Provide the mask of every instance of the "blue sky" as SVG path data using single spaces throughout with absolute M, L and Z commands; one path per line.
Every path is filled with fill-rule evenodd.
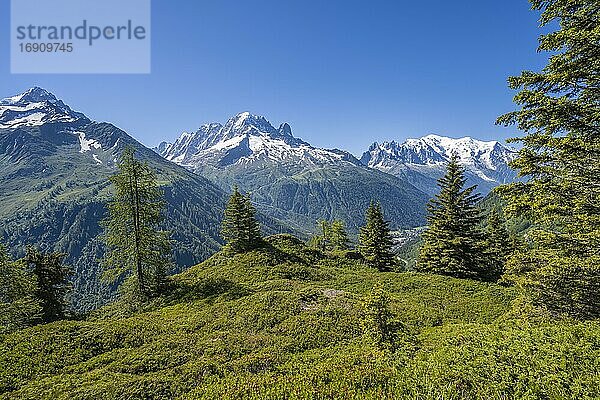
M 545 63 L 545 55 L 535 53 L 539 32 L 537 18 L 526 0 L 471 1 L 337 0 L 258 0 L 246 1 L 214 0 L 208 1 L 154 0 L 152 6 L 152 73 L 148 75 L 11 75 L 9 61 L 9 0 L 0 0 L 0 98 L 15 94 L 35 85 L 48 89 L 76 109 L 97 120 L 112 122 L 149 146 L 175 138 L 184 130 L 195 130 L 204 122 L 222 121 L 243 110 L 266 116 L 275 125 L 285 121 L 291 124 L 294 134 L 320 147 L 338 147 L 360 154 L 374 141 L 397 140 L 434 133 L 456 137 L 468 135 L 483 139 L 504 139 L 515 134 L 513 129 L 493 126 L 496 116 L 513 109 L 512 92 L 506 87 L 506 78 L 525 69 L 539 69 Z

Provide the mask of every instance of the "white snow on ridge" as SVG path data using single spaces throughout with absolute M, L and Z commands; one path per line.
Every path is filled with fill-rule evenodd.
M 80 153 L 84 153 L 91 150 L 92 148 L 96 149 L 100 149 L 102 148 L 100 143 L 93 139 L 86 139 L 86 134 L 83 132 L 73 132 L 78 135 L 80 144 Z
M 0 128 L 14 128 L 32 126 L 38 126 L 43 124 L 56 122 L 65 123 L 74 122 L 80 119 L 85 119 L 84 115 L 73 111 L 66 105 L 59 100 L 52 94 L 40 88 L 33 88 L 25 92 L 18 95 L 0 100 Z
M 219 151 L 221 150 L 233 148 L 239 145 L 245 138 L 244 136 L 237 136 L 231 139 L 219 142 L 213 146 L 208 149 L 210 151 Z
M 248 112 L 242 112 L 231 118 L 223 125 L 216 123 L 203 125 L 197 132 L 191 134 L 187 132 L 182 133 L 174 143 L 163 142 L 156 150 L 165 158 L 185 167 L 192 168 L 204 165 L 221 165 L 222 161 L 229 165 L 235 164 L 244 165 L 263 161 L 294 163 L 310 166 L 315 166 L 329 163 L 350 162 L 359 163 L 348 153 L 316 148 L 300 139 L 294 138 L 288 124 L 281 124 L 279 128 L 275 128 L 271 123 L 262 116 L 254 115 Z
M 44 119 L 46 116 L 46 114 L 41 112 L 35 112 L 30 114 L 29 114 L 22 117 L 16 118 L 4 123 L 0 123 L 0 128 L 12 128 L 20 126 L 38 126 L 44 124 Z M 4 113 L 5 112 L 1 112 L 0 116 Z

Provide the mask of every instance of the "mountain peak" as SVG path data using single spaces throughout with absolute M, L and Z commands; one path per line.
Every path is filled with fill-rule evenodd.
M 229 137 L 229 138 L 239 134 L 262 135 L 275 133 L 276 130 L 265 117 L 258 115 L 252 114 L 246 111 L 238 114 L 228 120 L 228 121 L 224 126 L 224 134 Z
M 27 126 L 37 126 L 49 123 L 66 123 L 78 121 L 89 121 L 85 115 L 74 111 L 67 105 L 50 92 L 42 88 L 36 86 L 20 94 L 0 100 L 0 129 L 5 128 L 15 128 Z
M 229 119 L 224 125 L 216 124 L 205 124 L 194 134 L 184 133 L 173 143 L 162 143 L 154 150 L 169 160 L 190 168 L 211 163 L 220 167 L 238 163 L 272 163 L 316 165 L 345 162 L 360 164 L 358 160 L 347 152 L 315 148 L 302 140 L 293 136 L 291 126 L 287 123 L 281 123 L 277 129 L 264 117 L 247 112 L 242 112 Z
M 281 135 L 286 136 L 293 137 L 291 127 L 288 123 L 282 123 L 278 129 L 278 131 Z
M 53 102 L 58 101 L 55 95 L 42 88 L 35 86 L 22 93 L 11 97 L 0 100 L 0 105 L 6 105 L 4 106 L 13 105 L 31 103 L 46 101 Z
M 392 141 L 379 144 L 375 143 L 364 154 L 361 160 L 365 165 L 385 172 L 403 176 L 412 171 L 422 173 L 427 172 L 437 179 L 442 174 L 449 159 L 454 155 L 458 157 L 459 163 L 466 167 L 468 174 L 473 178 L 471 182 L 478 184 L 485 189 L 489 189 L 495 185 L 514 180 L 514 173 L 508 166 L 515 156 L 515 150 L 503 145 L 497 141 L 482 141 L 471 137 L 453 138 L 433 134 L 429 134 L 420 138 L 408 139 L 402 143 Z

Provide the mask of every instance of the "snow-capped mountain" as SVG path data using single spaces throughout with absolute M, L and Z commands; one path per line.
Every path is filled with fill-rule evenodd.
M 253 115 L 247 112 L 243 112 L 228 120 L 224 125 L 213 123 L 204 125 L 197 131 L 193 133 L 184 132 L 174 143 L 162 142 L 155 150 L 164 157 L 169 160 L 193 170 L 207 165 L 218 168 L 223 168 L 235 164 L 239 165 L 264 162 L 276 162 L 288 164 L 299 164 L 304 167 L 311 166 L 317 166 L 340 162 L 361 163 L 347 151 L 319 149 L 293 136 L 290 125 L 285 123 L 276 128 L 262 116 Z
M 70 123 L 78 121 L 89 121 L 85 115 L 74 111 L 51 93 L 39 87 L 34 87 L 23 93 L 18 95 L 0 100 L 0 128 L 14 128 L 30 126 L 39 126 L 48 123 Z
M 0 101 L 0 240 L 16 251 L 15 257 L 21 256 L 26 246 L 30 245 L 67 254 L 66 261 L 75 271 L 73 299 L 78 310 L 86 310 L 110 296 L 110 289 L 100 282 L 101 270 L 97 262 L 102 253 L 100 220 L 106 215 L 106 202 L 110 195 L 110 178 L 116 171 L 115 161 L 127 145 L 135 149 L 136 157 L 148 163 L 162 181 L 166 200 L 165 228 L 173 232 L 180 244 L 174 258 L 180 268 L 196 264 L 219 248 L 219 223 L 227 195 L 207 180 L 167 161 L 110 123 L 94 122 L 77 112 L 49 92 L 39 88 L 32 88 L 24 93 Z M 278 224 L 267 225 L 269 232 L 279 231 Z M 91 292 L 103 298 L 91 299 Z
M 311 232 L 319 218 L 344 220 L 350 229 L 355 230 L 363 223 L 363 213 L 372 200 L 379 200 L 393 224 L 400 227 L 416 226 L 423 223 L 427 196 L 405 180 L 367 167 L 351 154 L 342 150 L 317 148 L 302 140 L 293 136 L 291 126 L 285 122 L 276 128 L 264 117 L 244 112 L 235 116 L 222 125 L 217 123 L 204 125 L 195 133 L 184 133 L 173 143 L 162 143 L 154 150 L 166 158 L 211 180 L 228 192 L 234 184 L 244 191 L 250 192 L 259 209 L 270 215 L 274 215 L 299 230 Z
M 405 177 L 419 188 L 429 193 L 434 193 L 437 189 L 433 182 L 443 175 L 447 163 L 454 153 L 459 158 L 459 162 L 465 167 L 467 176 L 470 184 L 477 184 L 480 191 L 484 193 L 501 184 L 511 182 L 516 179 L 516 173 L 507 165 L 516 157 L 516 151 L 496 141 L 482 141 L 467 137 L 456 139 L 435 135 L 428 135 L 418 139 L 409 139 L 402 143 L 394 142 L 375 143 L 362 155 L 361 162 L 368 166 L 393 175 Z

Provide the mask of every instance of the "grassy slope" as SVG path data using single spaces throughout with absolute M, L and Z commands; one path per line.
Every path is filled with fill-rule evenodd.
M 141 310 L 131 310 L 124 304 L 109 306 L 83 322 L 63 322 L 32 328 L 0 339 L 0 394 L 2 399 L 88 399 L 303 398 L 420 398 L 424 399 L 495 398 L 529 398 L 533 399 L 596 398 L 600 395 L 600 327 L 599 323 L 529 325 L 506 317 L 515 292 L 500 286 L 420 274 L 379 274 L 344 258 L 326 259 L 288 236 L 271 237 L 272 248 L 230 258 L 220 254 L 174 278 L 175 293 Z M 361 334 L 361 301 L 376 281 L 383 281 L 393 298 L 393 311 L 409 326 L 413 337 L 395 354 L 386 354 L 373 347 Z

